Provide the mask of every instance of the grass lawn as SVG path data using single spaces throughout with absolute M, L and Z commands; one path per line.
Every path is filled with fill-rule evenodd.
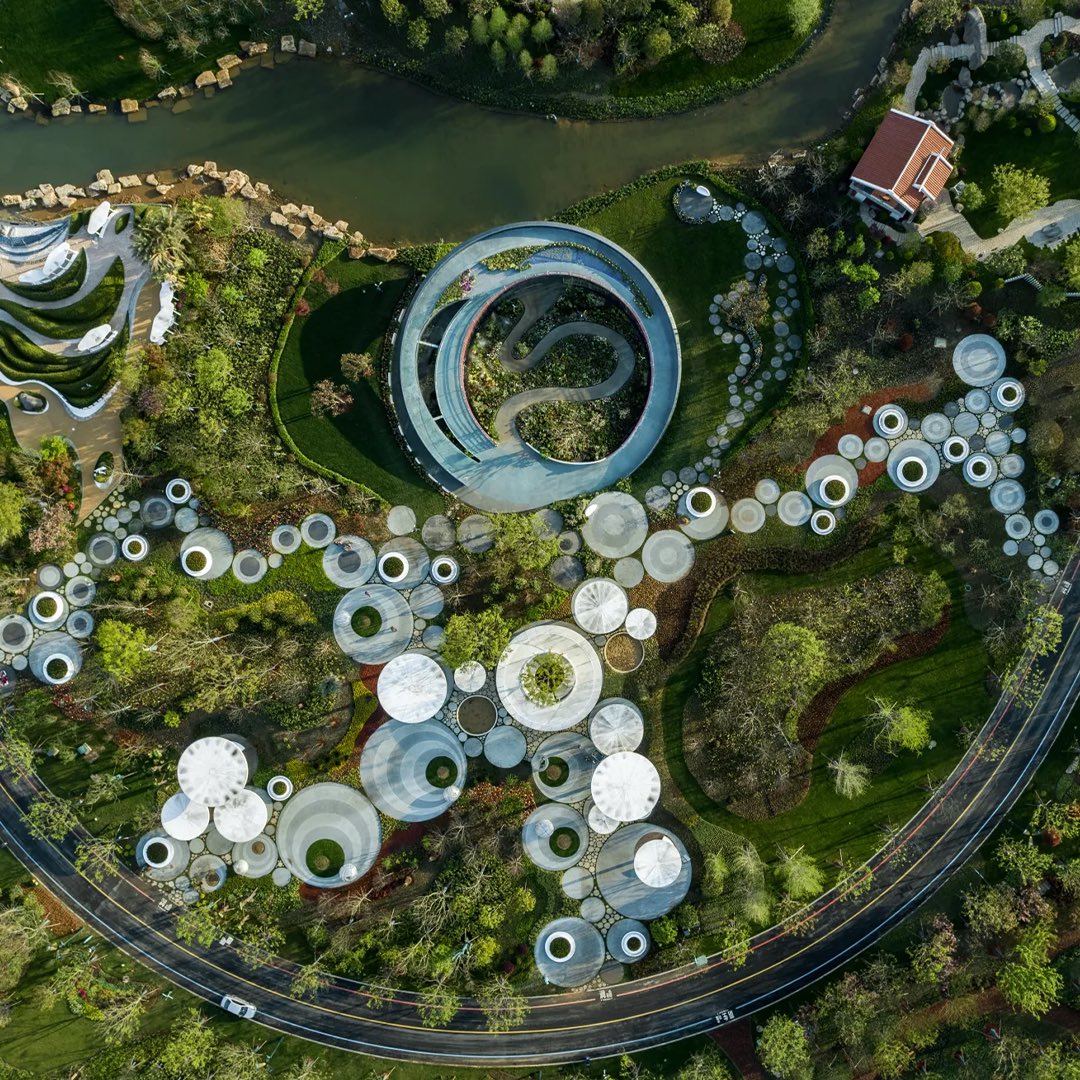
M 966 212 L 969 221 L 981 237 L 990 237 L 1009 223 L 998 214 L 991 197 L 992 169 L 997 164 L 1007 162 L 1033 171 L 1049 179 L 1051 201 L 1080 197 L 1080 172 L 1077 168 L 1077 150 L 1074 134 L 1061 123 L 1052 133 L 1043 134 L 1022 120 L 1016 128 L 1009 128 L 1007 120 L 1001 120 L 982 133 L 968 132 L 959 163 L 964 180 L 977 182 L 987 196 L 987 203 L 977 211 Z M 1034 132 L 1028 137 L 1024 134 L 1025 127 L 1032 127 Z
M 707 450 L 706 440 L 730 409 L 727 376 L 739 361 L 738 344 L 723 345 L 707 320 L 713 295 L 725 293 L 745 272 L 746 236 L 738 222 L 692 225 L 681 223 L 672 209 L 672 195 L 680 178 L 657 181 L 630 192 L 616 203 L 586 218 L 581 224 L 610 238 L 639 259 L 656 281 L 668 301 L 678 329 L 682 356 L 682 381 L 676 411 L 659 446 L 633 477 L 635 492 L 640 495 L 667 469 L 677 470 L 700 459 Z M 789 383 L 775 380 L 768 382 L 759 412 L 768 408 Z M 767 353 L 771 332 L 765 335 Z
M 414 468 L 398 445 L 380 395 L 377 377 L 351 386 L 355 401 L 354 409 L 339 417 L 312 417 L 310 410 L 311 386 L 325 378 L 341 384 L 340 357 L 345 352 L 367 353 L 377 360 L 389 321 L 408 280 L 409 271 L 402 265 L 340 258 L 325 268 L 328 279 L 341 287 L 336 297 L 314 282 L 305 294 L 312 313 L 294 320 L 279 366 L 276 392 L 282 421 L 299 448 L 315 461 L 367 486 L 392 503 L 407 503 L 423 516 L 441 512 L 444 501 Z
M 65 307 L 43 309 L 27 306 L 15 301 L 0 299 L 0 308 L 16 319 L 24 326 L 45 336 L 60 339 L 72 339 L 81 337 L 90 330 L 109 321 L 115 312 L 123 294 L 126 276 L 122 258 L 117 257 L 98 283 L 81 299 Z
M 841 850 L 850 866 L 859 863 L 881 846 L 880 828 L 888 821 L 900 826 L 927 798 L 920 786 L 928 774 L 940 781 L 963 753 L 956 734 L 966 723 L 979 727 L 991 710 L 993 699 L 985 687 L 987 657 L 980 636 L 964 615 L 961 579 L 953 566 L 922 550 L 914 562 L 924 573 L 935 568 L 949 584 L 953 595 L 952 622 L 944 639 L 932 654 L 893 665 L 857 684 L 841 699 L 815 751 L 810 792 L 796 808 L 757 823 L 733 815 L 712 801 L 689 772 L 682 757 L 682 725 L 685 702 L 699 684 L 702 664 L 716 636 L 723 633 L 733 611 L 727 592 L 716 597 L 697 645 L 667 684 L 662 700 L 662 718 L 668 766 L 684 796 L 703 820 L 750 838 L 766 861 L 775 859 L 777 843 L 790 849 L 802 846 L 818 860 L 832 860 Z M 873 696 L 888 697 L 932 710 L 934 719 L 930 732 L 937 745 L 920 755 L 902 753 L 874 777 L 869 791 L 859 799 L 846 800 L 836 794 L 826 764 L 857 736 Z M 798 576 L 760 573 L 748 576 L 747 585 L 757 595 L 836 585 L 881 572 L 892 566 L 890 552 L 875 546 L 824 572 Z
M 145 98 L 156 94 L 162 87 L 192 81 L 199 72 L 214 66 L 214 59 L 237 50 L 239 40 L 248 36 L 242 27 L 230 27 L 225 39 L 213 39 L 201 48 L 202 55 L 188 61 L 179 51 L 170 51 L 164 42 L 139 41 L 114 15 L 107 0 L 0 0 L 0 40 L 3 44 L 3 73 L 52 103 L 61 94 L 50 80 L 50 72 L 62 72 L 70 75 L 79 90 L 92 99 Z M 163 62 L 168 74 L 164 81 L 152 81 L 141 70 L 138 59 L 140 48 L 146 48 Z
M 764 73 L 790 61 L 805 39 L 793 37 L 780 0 L 733 0 L 733 20 L 741 26 L 746 37 L 746 47 L 733 61 L 720 65 L 708 64 L 689 48 L 681 50 L 640 74 L 624 80 L 616 80 L 609 89 L 614 97 L 639 97 L 708 87 L 718 95 L 755 81 Z

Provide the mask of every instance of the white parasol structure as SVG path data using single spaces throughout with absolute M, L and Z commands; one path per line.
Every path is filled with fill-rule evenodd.
M 667 836 L 659 835 L 653 838 L 645 839 L 637 848 L 634 855 L 634 873 L 640 881 L 651 888 L 665 888 L 676 882 L 682 871 L 682 858 L 674 843 Z
M 640 744 L 644 734 L 644 724 L 640 710 L 630 702 L 624 699 L 613 699 L 601 704 L 590 721 L 589 732 L 590 737 L 602 754 L 607 755 L 620 752 L 635 751 Z
M 174 324 L 176 316 L 174 304 L 175 287 L 171 281 L 166 281 L 161 284 L 159 291 L 159 310 L 153 320 L 150 336 L 151 344 L 164 344 L 166 334 Z
M 113 329 L 110 324 L 106 323 L 93 328 L 81 338 L 76 347 L 77 353 L 86 353 L 101 349 L 111 342 L 117 336 L 118 331 Z
M 190 799 L 183 791 L 173 794 L 163 805 L 160 816 L 162 827 L 169 836 L 179 840 L 189 841 L 205 832 L 210 823 L 210 812 L 208 806 Z
M 113 212 L 113 208 L 108 200 L 104 200 L 95 208 L 91 215 L 87 225 L 87 231 L 89 235 L 96 237 L 102 237 L 106 225 Z
M 47 283 L 59 276 L 67 269 L 77 256 L 77 252 L 65 241 L 50 251 L 41 267 L 23 273 L 18 279 L 21 284 L 35 285 Z
M 258 791 L 249 788 L 243 790 L 224 804 L 214 810 L 214 825 L 223 838 L 234 843 L 244 843 L 253 840 L 263 832 L 269 819 L 269 809 Z
M 618 752 L 602 759 L 593 773 L 591 791 L 596 808 L 608 818 L 622 822 L 638 821 L 648 816 L 658 802 L 661 786 L 658 771 L 648 758 L 634 752 Z
M 209 807 L 219 807 L 238 795 L 248 784 L 250 765 L 243 745 L 233 739 L 214 736 L 198 740 L 187 747 L 182 754 L 177 769 L 178 781 L 182 791 L 190 799 Z
M 443 707 L 449 695 L 449 687 L 445 671 L 435 659 L 420 652 L 407 652 L 390 660 L 380 673 L 377 685 L 377 694 L 380 704 L 387 714 L 403 723 L 417 724 L 430 719 Z
M 600 635 L 610 634 L 622 625 L 629 609 L 627 594 L 617 582 L 606 578 L 594 578 L 581 583 L 574 592 L 571 603 L 574 620 L 589 634 Z

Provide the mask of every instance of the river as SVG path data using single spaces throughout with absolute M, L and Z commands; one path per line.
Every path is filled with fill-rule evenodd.
M 241 74 L 232 88 L 175 115 L 152 109 L 146 122 L 132 124 L 117 114 L 40 122 L 0 113 L 0 191 L 20 191 L 40 183 L 87 183 L 102 166 L 118 174 L 164 169 L 213 158 L 223 168 L 240 168 L 295 200 L 313 204 L 328 219 L 344 218 L 371 238 L 384 241 L 457 239 L 501 222 L 547 215 L 587 195 L 618 186 L 642 172 L 668 162 L 704 157 L 735 162 L 812 144 L 839 124 L 855 87 L 868 81 L 895 31 L 901 5 L 895 0 L 835 0 L 830 26 L 800 61 L 758 88 L 721 103 L 683 115 L 655 120 L 602 123 L 558 122 L 460 103 L 396 78 L 340 62 L 296 62 Z

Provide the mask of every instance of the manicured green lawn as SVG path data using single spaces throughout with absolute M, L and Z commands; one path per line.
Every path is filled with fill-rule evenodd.
M 996 164 L 1008 162 L 1049 178 L 1051 201 L 1080 197 L 1080 171 L 1077 167 L 1078 154 L 1074 134 L 1062 124 L 1049 134 L 1040 134 L 1034 126 L 1021 121 L 1018 127 L 1010 128 L 1004 120 L 995 123 L 984 133 L 969 132 L 958 163 L 964 180 L 977 182 L 987 197 L 987 203 L 977 211 L 966 212 L 969 221 L 981 236 L 990 237 L 1009 222 L 1000 217 L 991 200 L 992 170 Z M 1024 134 L 1025 126 L 1034 128 L 1030 137 Z
M 849 865 L 857 865 L 882 844 L 880 828 L 888 822 L 901 826 L 928 797 L 921 786 L 928 772 L 936 781 L 945 777 L 964 749 L 956 734 L 966 724 L 979 728 L 991 710 L 993 699 L 984 686 L 988 660 L 980 636 L 964 615 L 962 581 L 953 566 L 922 550 L 915 563 L 925 572 L 935 568 L 948 581 L 953 595 L 952 620 L 945 638 L 932 653 L 891 666 L 856 685 L 841 699 L 815 751 L 811 787 L 805 799 L 793 809 L 762 822 L 752 822 L 733 815 L 712 801 L 689 772 L 682 757 L 682 725 L 685 703 L 699 684 L 702 664 L 717 634 L 722 634 L 733 612 L 730 597 L 722 592 L 713 603 L 704 630 L 695 647 L 668 682 L 662 700 L 662 718 L 668 765 L 686 799 L 704 820 L 750 838 L 766 861 L 776 858 L 776 846 L 801 847 L 820 861 L 834 860 L 840 851 Z M 827 766 L 857 735 L 874 696 L 886 697 L 933 711 L 931 734 L 937 745 L 920 755 L 902 753 L 874 777 L 870 789 L 863 797 L 850 801 L 836 795 Z M 748 587 L 757 594 L 836 585 L 881 572 L 891 565 L 889 553 L 875 546 L 826 571 L 806 575 L 750 574 Z
M 345 352 L 366 353 L 376 360 L 381 353 L 382 341 L 410 271 L 398 264 L 340 258 L 325 268 L 327 277 L 341 287 L 337 296 L 330 296 L 324 287 L 313 283 L 306 295 L 312 313 L 295 319 L 279 365 L 276 391 L 282 421 L 299 448 L 309 457 L 332 470 L 364 484 L 392 503 L 407 503 L 423 516 L 440 512 L 444 503 L 415 469 L 398 445 L 380 395 L 377 377 L 351 386 L 355 407 L 341 417 L 313 417 L 309 408 L 312 385 L 325 378 L 341 384 L 340 356 Z
M 708 321 L 709 305 L 715 295 L 725 293 L 745 272 L 746 236 L 737 222 L 691 225 L 680 222 L 672 209 L 672 196 L 680 178 L 655 181 L 629 193 L 617 202 L 580 222 L 616 242 L 638 258 L 656 281 L 669 303 L 679 333 L 682 357 L 682 382 L 675 414 L 656 450 L 632 478 L 638 494 L 657 481 L 663 470 L 677 470 L 700 459 L 707 450 L 706 439 L 730 410 L 727 377 L 739 361 L 738 345 L 721 343 Z M 789 384 L 771 380 L 759 410 L 766 410 L 777 395 Z
M 176 85 L 193 80 L 200 71 L 213 66 L 215 58 L 237 50 L 239 40 L 247 36 L 241 27 L 229 27 L 225 39 L 213 39 L 201 48 L 202 55 L 188 61 L 180 52 L 167 49 L 165 41 L 140 41 L 115 17 L 107 0 L 0 0 L 0 41 L 3 45 L 3 75 L 15 79 L 50 103 L 61 94 L 50 81 L 50 72 L 62 72 L 71 76 L 78 89 L 93 100 L 151 97 L 165 85 Z M 137 60 L 141 46 L 160 58 L 168 72 L 167 79 L 157 82 L 146 77 Z
M 90 330 L 109 321 L 116 310 L 124 291 L 125 275 L 123 260 L 118 256 L 101 279 L 88 294 L 78 301 L 63 307 L 41 309 L 11 300 L 0 299 L 0 308 L 19 321 L 22 325 L 43 335 L 58 339 L 72 339 L 81 337 Z

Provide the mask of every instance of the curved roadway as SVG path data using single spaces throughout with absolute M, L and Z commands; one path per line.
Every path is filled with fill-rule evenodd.
M 905 828 L 894 844 L 873 858 L 873 884 L 860 900 L 831 891 L 805 911 L 798 937 L 775 928 L 755 938 L 747 965 L 735 972 L 716 955 L 703 962 L 598 991 L 586 990 L 532 999 L 523 1027 L 497 1036 L 485 1031 L 482 1013 L 468 1000 L 447 1029 L 422 1026 L 411 993 L 399 992 L 380 1012 L 367 1008 L 364 984 L 337 978 L 312 1001 L 296 1001 L 287 994 L 293 968 L 284 961 L 253 971 L 243 965 L 232 945 L 186 946 L 172 937 L 174 913 L 162 907 L 162 895 L 130 872 L 99 886 L 73 873 L 73 841 L 56 844 L 35 841 L 28 835 L 21 812 L 35 796 L 35 782 L 4 776 L 0 785 L 0 833 L 22 862 L 91 926 L 136 959 L 200 997 L 215 1003 L 226 992 L 251 1000 L 258 1008 L 257 1022 L 276 1031 L 357 1052 L 462 1066 L 558 1063 L 643 1049 L 698 1033 L 772 1005 L 821 978 L 871 945 L 923 902 L 979 848 L 1019 797 L 1048 751 L 1077 700 L 1080 683 L 1080 593 L 1072 589 L 1080 563 L 1072 559 L 1052 599 L 1064 615 L 1064 645 L 1045 665 L 1046 681 L 1038 702 L 1031 711 L 1003 698 L 953 773 Z M 991 744 L 1004 750 L 1000 757 L 985 752 Z

